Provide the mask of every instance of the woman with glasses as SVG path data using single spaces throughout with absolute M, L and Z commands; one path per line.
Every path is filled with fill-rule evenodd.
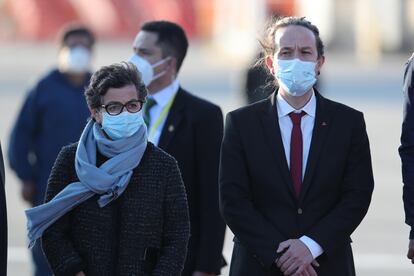
M 187 243 L 189 238 L 189 220 L 185 190 L 176 161 L 170 156 L 147 141 L 147 130 L 143 119 L 141 110 L 147 91 L 134 65 L 127 63 L 122 63 L 103 67 L 92 75 L 90 84 L 85 93 L 92 118 L 87 124 L 78 143 L 64 147 L 56 160 L 49 179 L 45 204 L 27 210 L 29 239 L 32 246 L 41 237 L 43 250 L 55 275 L 180 275 L 185 260 Z

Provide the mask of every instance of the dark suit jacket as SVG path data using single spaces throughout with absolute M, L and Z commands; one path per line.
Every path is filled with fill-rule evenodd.
M 186 264 L 182 275 L 191 275 L 193 271 L 213 272 L 218 273 L 223 265 L 222 249 L 224 240 L 225 225 L 219 213 L 218 200 L 218 175 L 220 146 L 223 133 L 223 119 L 221 110 L 218 106 L 194 96 L 180 88 L 177 94 L 165 123 L 158 146 L 174 157 L 177 161 L 182 174 L 187 193 L 190 215 L 191 235 L 188 250 Z
M 6 208 L 5 187 L 5 174 L 3 157 L 1 148 L 0 144 L 0 275 L 7 275 L 7 246 L 8 248 L 7 241 L 7 212 Z
M 277 248 L 282 241 L 293 239 L 306 235 L 315 241 L 323 248 L 324 252 L 318 259 L 321 268 L 316 269 L 318 276 L 346 276 L 355 274 L 350 243 L 350 236 L 362 220 L 368 210 L 374 186 L 369 145 L 362 113 L 341 104 L 325 99 L 317 93 L 317 102 L 316 117 L 306 171 L 299 200 L 294 195 L 293 185 L 286 160 L 278 122 L 275 94 L 265 100 L 229 113 L 227 117 L 220 164 L 220 206 L 223 217 L 235 235 L 235 245 L 233 253 L 230 275 L 283 275 L 274 265 Z
M 410 236 L 409 234 L 410 239 L 414 239 L 414 195 L 413 197 L 414 189 L 414 109 L 413 105 L 414 101 L 414 78 L 412 78 L 413 70 L 413 55 L 407 63 L 405 68 L 403 89 L 404 97 L 404 114 L 402 126 L 401 141 L 401 146 L 398 148 L 402 163 L 402 176 L 404 185 L 403 188 L 403 197 L 406 223 L 411 227 Z

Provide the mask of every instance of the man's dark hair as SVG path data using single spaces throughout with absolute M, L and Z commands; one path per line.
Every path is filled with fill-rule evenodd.
M 136 66 L 130 63 L 123 62 L 121 63 L 117 63 L 107 66 L 103 66 L 92 75 L 90 83 L 85 92 L 85 95 L 87 103 L 90 108 L 99 109 L 102 104 L 102 97 L 107 93 L 108 89 L 113 88 L 121 88 L 127 85 L 134 85 L 136 88 L 139 100 L 144 100 L 147 95 L 147 90 L 141 79 L 140 74 L 137 70 Z
M 75 35 L 83 35 L 88 37 L 90 42 L 89 46 L 91 47 L 94 45 L 95 41 L 95 37 L 92 31 L 85 26 L 78 24 L 73 23 L 67 25 L 60 31 L 59 36 L 60 45 L 61 47 L 65 46 L 69 37 Z
M 264 57 L 269 56 L 273 56 L 276 50 L 275 35 L 276 31 L 280 28 L 289 26 L 293 25 L 300 26 L 304 27 L 310 30 L 314 34 L 316 42 L 316 46 L 318 55 L 318 58 L 324 55 L 324 45 L 320 37 L 319 29 L 309 21 L 304 18 L 306 17 L 273 17 L 268 23 L 266 27 L 264 39 L 260 41 L 260 43 L 263 49 L 264 54 L 263 55 Z
M 182 64 L 187 52 L 188 46 L 188 41 L 185 32 L 182 27 L 175 23 L 167 21 L 150 21 L 142 25 L 141 30 L 143 31 L 156 33 L 158 36 L 157 45 L 162 48 L 163 57 L 172 56 L 177 59 L 177 65 L 176 70 L 178 72 Z

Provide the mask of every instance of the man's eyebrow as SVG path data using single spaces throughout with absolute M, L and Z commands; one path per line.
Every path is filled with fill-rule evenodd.
M 290 50 L 295 48 L 291 46 L 285 46 L 283 47 L 279 47 L 280 50 Z

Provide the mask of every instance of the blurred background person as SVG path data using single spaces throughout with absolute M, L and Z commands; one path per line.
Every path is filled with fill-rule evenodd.
M 84 129 L 79 142 L 64 147 L 57 158 L 48 181 L 46 203 L 25 211 L 28 218 L 29 239 L 32 244 L 42 235 L 42 247 L 55 275 L 86 275 L 90 276 L 113 275 L 180 275 L 184 264 L 189 236 L 189 226 L 188 209 L 184 186 L 177 163 L 173 158 L 147 141 L 147 129 L 142 116 L 142 106 L 147 94 L 147 90 L 142 82 L 134 65 L 125 63 L 101 67 L 93 76 L 85 94 L 92 118 Z
M 254 103 L 264 99 L 271 95 L 277 88 L 271 80 L 272 76 L 264 67 L 260 62 L 263 58 L 261 53 L 255 57 L 253 63 L 249 67 L 246 72 L 245 81 L 244 91 L 246 100 L 248 104 Z
M 95 41 L 93 33 L 84 26 L 71 24 L 65 27 L 60 34 L 60 46 L 57 68 L 53 69 L 38 81 L 28 94 L 21 109 L 12 131 L 8 151 L 8 157 L 10 166 L 22 182 L 21 197 L 33 207 L 43 203 L 48 178 L 53 164 L 62 146 L 72 143 L 78 140 L 87 120 L 89 112 L 83 93 L 85 86 L 89 84 L 92 52 Z M 52 275 L 38 243 L 32 250 L 36 276 Z
M 414 265 L 414 105 L 414 83 L 413 72 L 414 54 L 408 61 L 405 68 L 403 86 L 404 101 L 403 104 L 404 111 L 401 136 L 401 144 L 399 148 L 399 152 L 402 164 L 403 194 L 403 199 L 405 215 L 405 223 L 410 226 L 409 240 L 408 247 L 407 257 Z
M 223 129 L 223 119 L 221 109 L 216 105 L 192 95 L 181 87 L 177 77 L 179 71 L 187 52 L 188 44 L 186 35 L 182 27 L 174 23 L 166 21 L 153 21 L 143 24 L 133 43 L 134 54 L 130 60 L 136 65 L 141 74 L 150 94 L 144 108 L 144 117 L 149 129 L 149 140 L 177 159 L 183 177 L 188 199 L 190 215 L 191 231 L 186 263 L 182 275 L 189 276 L 218 275 L 225 263 L 222 253 L 225 230 L 225 225 L 219 213 L 218 204 L 218 174 L 220 146 Z
M 0 275 L 7 275 L 7 251 L 8 247 L 7 236 L 7 210 L 6 206 L 5 187 L 5 174 L 3 157 L 2 152 L 1 143 L 0 146 Z

